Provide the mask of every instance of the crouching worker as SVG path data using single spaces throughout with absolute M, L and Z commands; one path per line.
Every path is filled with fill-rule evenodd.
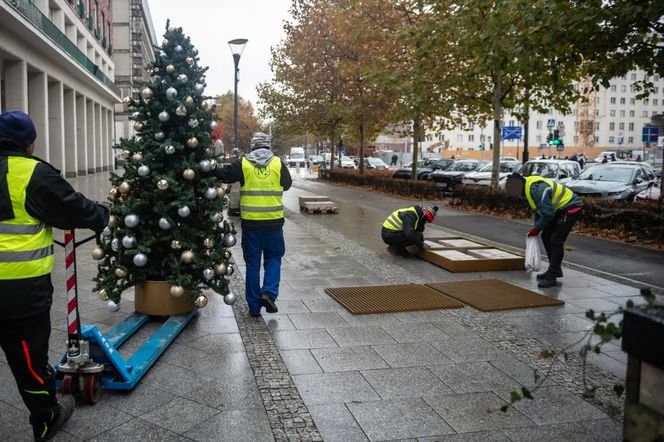
M 528 236 L 536 236 L 542 231 L 542 239 L 549 262 L 549 267 L 547 271 L 537 275 L 538 287 L 545 288 L 556 286 L 556 279 L 563 276 L 561 265 L 564 254 L 564 245 L 569 233 L 574 225 L 582 216 L 583 203 L 579 197 L 567 187 L 550 179 L 534 176 L 524 177 L 516 173 L 510 175 L 507 179 L 505 187 L 507 193 L 513 196 L 525 197 L 535 214 L 534 225 L 528 232 Z
M 438 206 L 428 207 L 418 205 L 412 207 L 399 209 L 393 212 L 384 222 L 382 226 L 381 235 L 383 240 L 388 246 L 389 252 L 404 257 L 411 256 L 405 248 L 413 245 L 422 249 L 426 247 L 423 232 L 426 224 L 434 221 L 438 210 Z

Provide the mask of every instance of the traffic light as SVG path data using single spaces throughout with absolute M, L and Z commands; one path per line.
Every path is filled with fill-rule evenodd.
M 556 145 L 561 144 L 561 141 L 559 137 L 559 129 L 558 131 L 557 129 L 553 131 L 553 144 Z
M 553 144 L 553 134 L 551 133 L 550 132 L 547 136 L 547 143 L 549 144 Z

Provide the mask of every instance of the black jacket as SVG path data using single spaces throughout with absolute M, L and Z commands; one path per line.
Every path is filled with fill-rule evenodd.
M 71 186 L 52 165 L 28 154 L 22 149 L 0 148 L 0 187 L 6 189 L 7 156 L 23 156 L 40 161 L 35 168 L 26 190 L 26 198 L 25 207 L 28 214 L 50 226 L 61 229 L 87 228 L 99 232 L 107 225 L 109 217 L 109 209 L 88 199 L 74 190 Z M 51 305 L 53 289 L 50 274 L 37 277 L 13 280 L 0 280 L 0 318 L 21 318 L 48 311 Z M 7 205 L 11 206 L 7 193 L 0 190 L 0 213 L 6 213 Z M 65 269 L 60 269 L 63 278 Z
M 240 186 L 244 185 L 244 177 L 242 167 L 242 158 L 238 158 L 228 165 L 220 169 L 214 170 L 214 175 L 221 181 L 225 183 L 234 183 L 239 182 Z M 242 220 L 241 224 L 243 229 L 268 229 L 281 228 L 284 223 L 284 218 L 273 220 Z M 287 167 L 281 159 L 281 163 L 280 184 L 285 192 L 289 190 L 292 184 L 292 178 Z
M 425 228 L 425 216 L 423 211 L 420 206 L 414 206 L 417 213 L 417 215 L 411 211 L 401 212 L 399 216 L 403 223 L 403 231 L 395 231 L 387 229 L 383 227 L 382 232 L 383 237 L 389 237 L 398 235 L 403 236 L 407 243 L 415 245 L 422 249 L 424 245 L 423 234 L 422 234 Z M 417 228 L 414 227 L 417 222 Z

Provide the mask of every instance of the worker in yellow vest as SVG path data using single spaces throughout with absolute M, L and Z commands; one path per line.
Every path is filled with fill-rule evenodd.
M 542 239 L 549 262 L 549 268 L 543 273 L 537 275 L 538 287 L 546 288 L 555 286 L 558 278 L 563 276 L 561 265 L 564 255 L 564 244 L 573 226 L 582 217 L 583 202 L 576 194 L 564 185 L 549 179 L 538 176 L 531 176 L 525 177 L 515 173 L 507 178 L 505 188 L 507 193 L 513 196 L 525 197 L 530 207 L 535 212 L 534 225 L 528 232 L 528 236 L 536 236 L 542 231 Z
M 287 167 L 279 157 L 274 156 L 270 148 L 270 139 L 268 135 L 259 132 L 253 134 L 250 144 L 251 152 L 223 168 L 216 171 L 216 176 L 225 183 L 240 182 L 240 211 L 242 231 L 242 244 L 243 256 L 246 264 L 245 289 L 249 312 L 252 317 L 260 317 L 262 307 L 269 313 L 277 313 L 278 309 L 275 303 L 279 293 L 281 260 L 285 253 L 285 247 L 283 234 L 284 214 L 282 194 L 291 187 L 292 179 Z M 261 259 L 263 260 L 264 274 L 262 285 L 260 278 Z
M 384 242 L 389 245 L 388 250 L 392 253 L 398 256 L 408 257 L 410 255 L 406 247 L 414 245 L 420 248 L 426 248 L 423 232 L 426 224 L 434 221 L 438 210 L 438 206 L 426 207 L 419 205 L 411 207 L 398 209 L 391 214 L 383 223 L 381 231 L 381 236 Z
M 50 276 L 54 264 L 52 227 L 63 229 L 88 228 L 99 232 L 107 225 L 109 217 L 108 207 L 90 200 L 74 190 L 53 166 L 32 155 L 35 149 L 36 129 L 30 117 L 22 112 L 7 112 L 0 115 L 0 344 L 13 374 L 23 400 L 29 411 L 35 441 L 50 440 L 74 411 L 74 399 L 65 395 L 59 402 L 56 398 L 54 372 L 48 361 L 48 350 L 51 328 L 50 317 L 53 289 Z

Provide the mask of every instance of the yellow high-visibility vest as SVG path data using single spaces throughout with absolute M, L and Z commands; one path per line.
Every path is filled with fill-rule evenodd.
M 532 209 L 539 213 L 539 212 L 531 194 L 531 186 L 537 182 L 544 182 L 552 188 L 551 197 L 551 203 L 555 211 L 556 211 L 568 204 L 575 194 L 567 187 L 550 179 L 537 176 L 530 176 L 525 178 L 526 181 L 525 186 L 525 193 L 527 201 Z
M 52 271 L 54 264 L 52 228 L 28 214 L 25 208 L 26 198 L 26 190 L 35 168 L 39 161 L 29 158 L 18 156 L 8 156 L 6 181 L 11 202 L 14 218 L 0 221 L 0 280 L 9 280 L 22 279 L 41 276 L 48 274 Z
M 265 168 L 260 168 L 251 163 L 248 159 L 242 157 L 242 167 L 244 180 L 244 184 L 240 187 L 240 199 L 241 219 L 250 220 L 272 220 L 284 218 L 283 201 L 282 202 L 283 189 L 281 182 L 281 160 L 277 157 L 273 157 L 269 164 Z
M 416 216 L 416 220 L 414 228 L 416 230 L 418 226 L 419 222 L 419 216 L 417 216 L 417 212 L 415 207 L 410 207 L 396 210 L 383 222 L 383 227 L 389 230 L 396 231 L 403 231 L 403 222 L 399 216 L 400 213 L 407 212 L 414 212 Z

